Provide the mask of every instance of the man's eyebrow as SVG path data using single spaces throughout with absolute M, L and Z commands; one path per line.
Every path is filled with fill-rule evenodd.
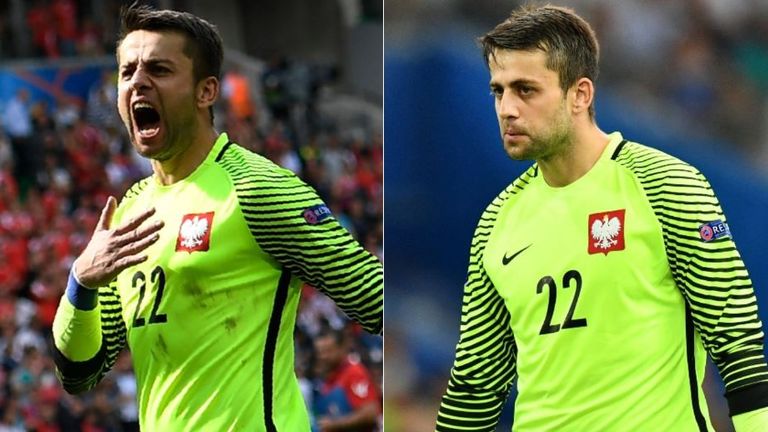
M 144 61 L 144 63 L 152 65 L 165 64 L 171 65 L 175 64 L 171 59 L 165 58 L 149 58 Z
M 168 65 L 176 65 L 171 59 L 163 58 L 148 58 L 143 61 L 143 63 L 149 65 L 153 66 L 165 64 Z M 122 67 L 134 65 L 139 61 L 135 59 L 127 61 L 120 66 Z
M 507 83 L 510 87 L 531 86 L 536 86 L 541 85 L 539 81 L 534 79 L 520 78 Z M 500 81 L 491 80 L 489 83 L 489 87 L 498 87 L 503 85 Z

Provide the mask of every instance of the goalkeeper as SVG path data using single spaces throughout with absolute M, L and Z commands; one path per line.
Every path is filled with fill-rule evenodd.
M 291 173 L 236 144 L 214 130 L 212 106 L 219 95 L 223 44 L 215 26 L 191 14 L 172 11 L 157 11 L 133 5 L 122 12 L 123 31 L 116 51 L 119 68 L 118 109 L 136 152 L 152 161 L 153 175 L 134 184 L 119 203 L 109 197 L 92 238 L 74 264 L 54 321 L 55 359 L 59 376 L 65 389 L 74 394 L 92 389 L 112 366 L 126 343 L 130 347 L 137 379 L 141 429 L 149 431 L 309 431 L 309 420 L 294 372 L 293 334 L 301 283 L 306 282 L 320 289 L 372 334 L 382 330 L 383 276 L 382 263 L 363 249 L 335 219 L 314 191 Z
M 511 158 L 537 161 L 494 200 L 481 217 L 474 235 L 462 309 L 461 330 L 454 365 L 437 417 L 438 431 L 492 431 L 515 379 L 517 384 L 514 431 L 711 431 L 707 404 L 701 388 L 707 354 L 715 361 L 724 380 L 730 412 L 737 431 L 768 431 L 768 370 L 764 355 L 763 333 L 752 284 L 729 231 L 724 215 L 708 181 L 693 167 L 659 151 L 624 139 L 618 131 L 607 135 L 597 127 L 594 116 L 595 81 L 597 77 L 598 43 L 590 26 L 569 8 L 532 6 L 519 9 L 481 39 L 504 148 Z

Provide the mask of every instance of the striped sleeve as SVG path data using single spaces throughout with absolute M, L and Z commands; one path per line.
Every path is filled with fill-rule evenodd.
M 693 325 L 700 335 L 707 351 L 717 366 L 725 383 L 731 416 L 768 406 L 768 369 L 764 355 L 764 335 L 758 314 L 754 290 L 746 268 L 730 235 L 704 242 L 700 229 L 705 224 L 720 222 L 727 223 L 718 201 L 710 185 L 703 175 L 689 165 L 664 153 L 630 142 L 616 160 L 636 174 L 661 225 L 668 259 L 674 280 L 685 298 Z
M 223 151 L 218 161 L 232 178 L 243 214 L 250 231 L 259 246 L 293 274 L 328 295 L 347 315 L 361 324 L 368 331 L 375 334 L 382 332 L 383 318 L 383 267 L 380 261 L 361 246 L 338 222 L 329 212 L 314 190 L 289 171 L 281 168 L 270 161 L 237 145 L 233 145 Z M 318 211 L 313 215 L 304 216 L 307 210 Z
M 74 394 L 85 392 L 93 388 L 113 366 L 118 355 L 125 345 L 126 337 L 126 329 L 122 317 L 122 307 L 118 296 L 116 283 L 99 288 L 97 309 L 100 319 L 96 321 L 96 325 L 100 325 L 101 345 L 97 353 L 90 359 L 79 361 L 74 361 L 67 357 L 67 344 L 77 342 L 64 336 L 63 332 L 57 330 L 67 328 L 67 323 L 54 326 L 54 340 L 53 355 L 56 368 L 56 374 L 67 392 Z M 60 321 L 71 319 L 64 307 L 60 304 L 56 319 Z M 61 303 L 69 301 L 65 297 Z M 76 338 L 76 333 L 71 336 Z
M 78 351 L 69 349 L 68 344 L 77 344 L 78 328 L 73 328 L 73 314 L 80 312 L 68 307 L 68 299 L 64 298 L 56 313 L 56 321 L 53 330 L 54 341 L 53 354 L 56 370 L 56 374 L 66 391 L 73 394 L 81 393 L 92 389 L 113 366 L 119 354 L 126 345 L 126 335 L 127 331 L 122 316 L 122 307 L 118 291 L 116 280 L 111 283 L 98 289 L 98 303 L 95 310 L 98 314 L 98 319 L 91 321 L 100 329 L 82 329 L 87 333 L 94 332 L 101 335 L 101 346 L 91 359 L 74 361 L 73 352 Z M 120 204 L 121 207 L 126 200 L 136 198 L 149 182 L 151 178 L 147 177 L 135 183 L 126 193 Z
M 483 265 L 484 250 L 500 209 L 507 196 L 515 187 L 514 183 L 489 205 L 480 219 L 472 240 L 467 278 L 463 293 L 459 341 L 456 348 L 456 355 L 446 391 L 443 396 L 437 418 L 436 431 L 493 431 L 516 376 L 516 347 L 510 324 L 509 312 L 486 272 Z

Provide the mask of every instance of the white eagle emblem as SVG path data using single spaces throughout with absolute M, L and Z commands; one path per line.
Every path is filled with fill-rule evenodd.
M 194 218 L 185 220 L 180 228 L 181 242 L 181 246 L 189 249 L 193 249 L 202 244 L 206 233 L 209 227 L 208 220 L 204 217 L 194 216 Z
M 368 394 L 368 383 L 363 381 L 356 383 L 351 386 L 352 391 L 357 397 L 361 398 L 365 398 Z
M 618 236 L 621 230 L 621 223 L 618 217 L 614 216 L 608 220 L 608 215 L 604 215 L 602 221 L 598 219 L 593 222 L 591 229 L 591 234 L 594 241 L 595 239 L 594 247 L 598 247 L 602 249 L 607 249 L 617 244 L 619 242 L 614 239 Z

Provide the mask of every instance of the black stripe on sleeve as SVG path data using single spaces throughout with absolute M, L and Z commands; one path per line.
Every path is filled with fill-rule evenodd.
M 611 157 L 612 160 L 615 160 L 617 158 L 624 146 L 627 142 L 627 140 L 622 140 L 618 145 L 615 150 Z
M 273 378 L 274 360 L 278 336 L 284 308 L 286 303 L 291 274 L 287 269 L 283 269 L 278 284 L 267 334 L 264 351 L 263 368 L 262 373 L 265 425 L 267 432 L 275 432 L 277 431 L 273 418 L 273 409 L 274 387 Z
M 232 143 L 232 141 L 228 141 L 222 148 L 218 154 L 215 159 L 216 163 L 217 161 L 218 163 L 223 156 Z
M 686 323 L 686 349 L 689 383 L 693 413 L 700 431 L 707 432 L 707 425 L 699 405 L 698 382 L 696 371 L 694 344 L 694 328 L 690 308 L 687 302 L 685 303 Z

